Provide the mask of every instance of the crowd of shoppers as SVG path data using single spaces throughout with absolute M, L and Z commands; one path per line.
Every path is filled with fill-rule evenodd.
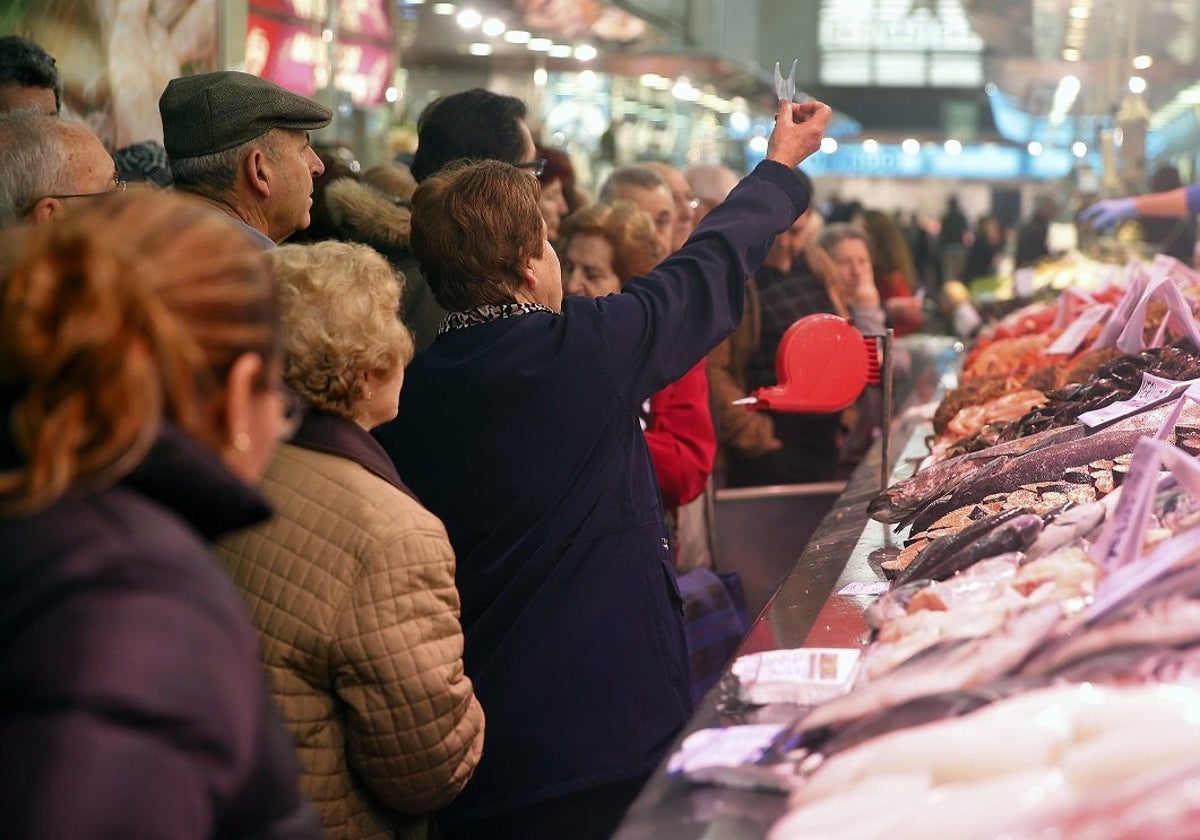
M 727 610 L 736 599 L 703 565 L 713 487 L 806 483 L 846 477 L 877 434 L 878 395 L 866 394 L 851 412 L 812 416 L 750 412 L 734 403 L 776 380 L 776 355 L 788 327 L 810 313 L 840 314 L 867 336 L 927 329 L 925 299 L 992 272 L 1013 243 L 1018 266 L 1042 260 L 1058 205 L 1046 196 L 1013 234 L 986 216 L 974 228 L 952 198 L 935 236 L 881 208 L 851 206 L 826 225 L 800 163 L 818 148 L 831 113 L 822 103 L 781 103 L 764 161 L 743 177 L 727 167 L 646 161 L 615 167 L 591 201 L 564 151 L 538 144 L 522 100 L 477 88 L 440 97 L 423 110 L 410 163 L 358 171 L 310 144 L 333 115 L 323 105 L 247 73 L 222 71 L 173 78 L 158 99 L 164 139 L 109 151 L 85 125 L 62 118 L 56 61 L 25 38 L 0 38 L 0 362 L 7 424 L 0 438 L 0 542 L 10 558 L 0 588 L 0 776 L 0 821 L 6 836 L 607 838 L 733 649 L 708 649 L 714 592 Z M 1127 217 L 1192 215 L 1200 193 L 1175 182 L 1165 194 L 1097 203 L 1083 219 L 1102 227 Z
M 440 98 L 424 112 L 410 172 L 360 176 L 315 153 L 309 135 L 332 118 L 325 107 L 244 72 L 214 72 L 172 79 L 159 100 L 164 142 L 110 152 L 83 126 L 58 116 L 55 63 L 24 40 L 0 45 L 0 130 L 0 191 L 0 315 L 6 422 L 0 483 L 0 540 L 12 558 L 0 589 L 3 794 L 0 811 L 7 836 L 280 837 L 607 837 L 692 711 L 689 652 L 665 513 L 707 484 L 715 444 L 703 358 L 742 321 L 744 282 L 812 196 L 795 167 L 818 148 L 831 112 L 821 103 L 782 104 L 765 159 L 695 226 L 696 200 L 681 172 L 646 167 L 664 221 L 628 205 L 648 252 L 607 295 L 566 298 L 550 229 L 586 202 L 554 150 L 536 150 L 521 101 L 478 89 Z M 695 473 L 668 470 L 652 439 L 669 428 L 661 394 L 689 375 L 702 387 L 687 411 L 702 432 Z

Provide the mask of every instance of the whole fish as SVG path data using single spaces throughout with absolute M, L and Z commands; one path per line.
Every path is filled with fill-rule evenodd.
M 1021 666 L 1020 674 L 1041 675 L 1055 673 L 1073 663 L 1101 653 L 1133 645 L 1140 646 L 1153 644 L 1186 647 L 1200 642 L 1200 563 L 1194 562 L 1172 569 L 1132 591 L 1121 601 L 1105 611 L 1065 623 L 1046 645 Z
M 1200 680 L 1200 648 L 1194 646 L 1181 649 L 1152 643 L 1104 650 L 1070 663 L 1054 671 L 1048 677 L 1067 682 L 1087 682 L 1109 684 L 1144 684 L 1157 682 L 1197 684 Z
M 991 492 L 1007 492 L 1023 484 L 1044 479 L 1048 475 L 1061 476 L 1068 468 L 1081 466 L 1091 461 L 1079 461 L 1072 453 L 1086 452 L 1094 440 L 1108 441 L 1111 445 L 1096 447 L 1101 451 L 1121 450 L 1121 446 L 1112 446 L 1110 442 L 1122 433 L 1137 432 L 1132 439 L 1158 429 L 1175 407 L 1172 402 L 1123 419 L 1102 431 L 1089 435 L 1082 424 L 1049 429 L 977 452 L 961 455 L 933 465 L 889 487 L 868 505 L 868 515 L 880 522 L 906 524 L 913 521 L 917 513 L 949 493 L 956 498 L 963 480 L 982 484 L 988 476 L 1000 474 L 999 489 Z M 1010 479 L 1011 472 L 1003 472 L 1014 461 L 1022 461 L 1027 455 L 1053 450 L 1050 460 L 1056 471 L 1040 474 L 1031 469 L 1025 479 L 1014 484 Z M 1200 406 L 1189 403 L 1180 415 L 1179 424 L 1200 425 Z M 937 516 L 921 520 L 928 524 L 946 512 L 962 505 L 957 502 L 940 507 Z M 1078 450 L 1065 448 L 1076 442 L 1082 444 Z M 1132 452 L 1131 445 L 1118 455 Z M 914 524 L 914 533 L 924 529 Z M 1064 458 L 1072 463 L 1055 463 Z
M 1057 516 L 1044 527 L 1041 533 L 1026 552 L 1027 559 L 1033 560 L 1049 554 L 1058 549 L 1087 537 L 1103 523 L 1106 517 L 1106 506 L 1101 502 L 1094 502 L 1070 508 Z
M 797 744 L 816 734 L 818 730 L 840 726 L 923 696 L 969 688 L 987 683 L 1009 673 L 1027 657 L 1030 651 L 1038 647 L 1057 624 L 1063 613 L 1057 603 L 1046 602 L 1014 614 L 1008 619 L 1000 630 L 990 636 L 939 644 L 910 659 L 878 680 L 856 686 L 851 692 L 817 706 L 788 731 Z
M 1082 438 L 1039 448 L 1008 460 L 995 470 L 982 471 L 968 477 L 951 491 L 945 500 L 936 501 L 901 521 L 901 525 L 911 522 L 914 533 L 924 529 L 948 512 L 996 493 L 1012 492 L 1023 485 L 1042 480 L 1049 476 L 1062 475 L 1068 468 L 1082 466 L 1101 458 L 1111 458 L 1132 452 L 1136 441 L 1146 434 L 1146 429 L 1113 428 Z
M 968 476 L 976 472 L 999 469 L 1009 459 L 1047 445 L 1078 439 L 1085 435 L 1082 424 L 1069 427 L 1052 429 L 976 452 L 963 454 L 929 466 L 910 477 L 894 484 L 877 496 L 868 506 L 868 514 L 878 521 L 886 523 L 896 522 L 933 499 L 939 498 Z
M 827 757 L 888 733 L 970 713 L 989 704 L 1021 692 L 1045 686 L 1049 682 L 1042 678 L 1022 678 L 1018 679 L 1003 679 L 975 687 L 919 697 L 853 722 L 835 731 L 830 738 L 819 746 L 819 753 Z
M 933 542 L 918 558 L 896 577 L 899 584 L 921 578 L 940 581 L 987 558 L 1022 550 L 1032 544 L 1042 527 L 1041 518 L 1024 507 L 1002 511 L 982 519 L 958 533 Z

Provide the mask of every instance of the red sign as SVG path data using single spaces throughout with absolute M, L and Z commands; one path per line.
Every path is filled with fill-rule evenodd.
M 311 97 L 316 90 L 331 86 L 349 93 L 355 105 L 384 103 L 384 94 L 392 79 L 393 53 L 391 48 L 344 33 L 340 34 L 330 56 L 330 45 L 323 40 L 321 27 L 285 22 L 272 17 L 252 13 L 247 16 L 246 70 L 295 92 Z M 290 5 L 288 0 L 275 0 L 282 5 Z
M 339 41 L 344 34 L 353 33 L 387 43 L 392 40 L 392 27 L 388 0 L 337 0 L 338 26 Z M 248 7 L 251 14 L 259 12 L 288 20 L 297 23 L 315 23 L 324 28 L 328 19 L 328 0 L 251 0 Z

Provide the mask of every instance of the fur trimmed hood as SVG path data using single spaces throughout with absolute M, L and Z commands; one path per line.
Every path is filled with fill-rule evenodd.
M 340 178 L 325 187 L 326 211 L 340 238 L 366 244 L 389 256 L 407 252 L 411 227 L 411 207 L 395 204 L 389 197 L 372 187 L 351 178 Z

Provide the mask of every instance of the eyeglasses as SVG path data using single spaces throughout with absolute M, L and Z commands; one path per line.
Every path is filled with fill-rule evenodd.
M 112 187 L 107 190 L 89 193 L 65 194 L 60 194 L 44 196 L 42 198 L 51 198 L 60 199 L 90 197 L 108 194 L 114 192 L 124 192 L 127 188 L 127 181 L 120 179 L 116 179 L 113 183 Z
M 517 168 L 530 170 L 533 175 L 540 178 L 544 172 L 547 161 L 545 158 L 537 158 L 531 161 L 524 162 L 513 164 Z
M 115 192 L 124 192 L 127 188 L 127 181 L 120 179 L 115 179 L 112 186 L 109 189 L 96 192 L 87 193 L 65 194 L 55 194 L 42 196 L 31 202 L 23 215 L 28 215 L 39 202 L 47 198 L 59 200 L 74 198 L 79 198 L 94 197 Z

